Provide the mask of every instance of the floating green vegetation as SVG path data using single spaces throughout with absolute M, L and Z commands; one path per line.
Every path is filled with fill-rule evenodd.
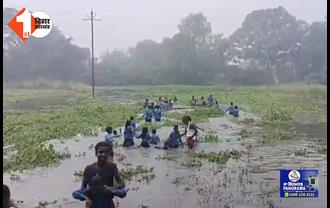
M 219 136 L 215 134 L 209 134 L 211 133 L 207 134 L 200 139 L 199 142 L 204 143 L 218 143 L 219 141 Z
M 189 168 L 198 168 L 202 166 L 202 162 L 199 160 L 193 159 L 186 162 L 183 162 L 182 165 Z
M 126 120 L 135 113 L 136 107 L 131 105 L 111 104 L 98 99 L 94 100 L 87 100 L 81 101 L 72 106 L 65 107 L 48 112 L 36 112 L 32 111 L 17 113 L 4 113 L 3 132 L 4 130 L 3 139 L 5 145 L 11 144 L 15 144 L 18 153 L 10 160 L 4 161 L 4 171 L 21 170 L 33 168 L 41 166 L 48 166 L 58 164 L 59 161 L 68 157 L 68 155 L 64 155 L 55 151 L 52 147 L 46 149 L 42 143 L 47 140 L 56 139 L 69 138 L 78 134 L 87 135 L 91 135 L 95 134 L 95 129 L 99 127 L 103 129 L 107 126 L 111 126 L 114 128 L 122 126 Z
M 290 109 L 284 108 L 282 108 L 273 104 L 274 105 L 271 105 L 270 111 L 263 115 L 262 119 L 263 123 L 267 124 L 280 123 L 291 121 L 293 120 L 293 113 Z
M 277 131 L 267 134 L 263 134 L 262 143 L 267 143 L 265 144 L 274 143 L 280 141 L 288 140 L 293 139 L 297 136 L 296 135 L 295 133 L 291 133 L 281 130 L 275 130 Z
M 209 160 L 207 161 L 209 162 L 213 162 L 221 164 L 225 164 L 230 158 L 235 159 L 239 159 L 241 155 L 237 150 L 230 150 L 232 151 L 218 152 L 219 153 L 213 152 L 204 152 L 204 151 L 196 153 L 193 154 L 193 157 L 201 158 Z
M 172 161 L 176 159 L 176 156 L 172 155 L 168 153 L 165 153 L 167 154 L 157 156 L 156 159 L 159 160 L 167 160 Z
M 51 144 L 48 148 L 44 148 L 43 145 L 39 145 L 35 143 L 28 143 L 29 146 L 25 148 L 20 152 L 19 150 L 16 155 L 9 159 L 3 161 L 3 170 L 6 171 L 21 171 L 21 170 L 43 166 L 57 165 L 61 162 L 60 161 L 71 157 L 71 154 L 66 152 L 56 152 Z
M 194 122 L 198 122 L 203 121 L 209 118 L 224 116 L 224 112 L 223 111 L 218 109 L 218 108 L 213 107 L 209 107 L 207 108 L 200 108 L 192 111 L 186 114 L 190 116 L 191 116 Z
M 124 167 L 120 172 L 122 176 L 125 180 L 131 180 L 134 178 L 138 181 L 140 181 L 146 179 L 153 179 L 154 177 L 154 167 L 148 167 L 141 165 L 139 165 L 134 168 L 135 167 L 128 166 Z
M 245 128 L 244 128 L 240 131 L 239 135 L 243 138 L 247 138 L 247 137 L 251 136 L 252 132 L 249 131 Z
M 322 154 L 326 154 L 327 152 L 327 146 L 325 145 L 320 145 L 317 147 L 317 151 Z

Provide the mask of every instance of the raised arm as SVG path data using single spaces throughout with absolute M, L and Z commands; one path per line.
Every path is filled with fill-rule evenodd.
M 193 125 L 193 128 L 200 129 L 198 130 L 205 131 L 204 129 L 199 127 L 195 124 L 191 124 Z

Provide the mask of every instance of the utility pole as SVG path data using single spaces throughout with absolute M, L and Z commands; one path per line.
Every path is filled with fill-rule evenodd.
M 100 21 L 100 19 L 97 19 L 95 18 L 96 14 L 97 13 L 93 14 L 93 10 L 91 8 L 91 13 L 89 17 L 87 14 L 88 19 L 82 19 L 85 20 L 91 21 L 91 39 L 92 43 L 91 47 L 92 55 L 92 95 L 94 99 L 95 97 L 95 88 L 94 71 L 94 43 L 93 26 L 93 21 Z

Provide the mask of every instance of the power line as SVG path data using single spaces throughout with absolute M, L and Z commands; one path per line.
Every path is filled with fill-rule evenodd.
M 95 88 L 94 71 L 94 44 L 93 27 L 93 22 L 96 21 L 100 21 L 100 19 L 96 19 L 96 17 L 95 19 L 96 13 L 94 15 L 92 8 L 91 10 L 91 14 L 89 17 L 87 14 L 88 19 L 82 19 L 85 20 L 91 21 L 91 35 L 92 47 L 91 45 L 92 49 L 92 95 L 94 99 L 95 95 L 95 91 L 94 88 Z

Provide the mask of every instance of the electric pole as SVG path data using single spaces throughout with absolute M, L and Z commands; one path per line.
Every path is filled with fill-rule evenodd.
M 95 88 L 94 71 L 94 43 L 93 26 L 93 21 L 100 21 L 100 19 L 97 19 L 95 18 L 96 14 L 97 13 L 93 14 L 93 10 L 91 8 L 91 13 L 89 17 L 87 14 L 88 19 L 82 19 L 85 20 L 91 21 L 91 39 L 92 43 L 91 47 L 92 55 L 92 97 L 95 98 Z

